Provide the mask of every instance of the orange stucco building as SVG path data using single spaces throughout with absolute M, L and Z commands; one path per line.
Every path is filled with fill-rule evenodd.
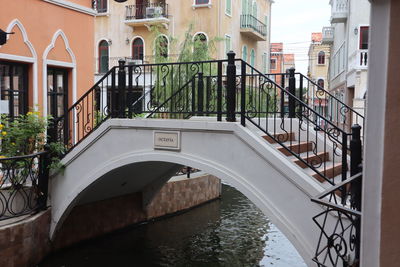
M 13 117 L 33 109 L 37 109 L 44 115 L 61 116 L 70 105 L 93 85 L 94 17 L 95 13 L 92 8 L 92 0 L 14 0 L 12 1 L 3 1 L 0 10 L 0 29 L 7 32 L 15 32 L 8 36 L 7 42 L 0 46 L 0 78 L 1 112 L 8 113 Z

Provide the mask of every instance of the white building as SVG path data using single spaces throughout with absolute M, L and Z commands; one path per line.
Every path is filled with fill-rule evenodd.
M 329 75 L 329 88 L 330 92 L 343 101 L 362 115 L 364 115 L 364 111 L 367 88 L 368 64 L 368 46 L 369 32 L 370 10 L 370 2 L 367 0 L 330 0 L 331 10 L 331 26 L 322 28 L 322 44 L 331 44 L 331 55 Z

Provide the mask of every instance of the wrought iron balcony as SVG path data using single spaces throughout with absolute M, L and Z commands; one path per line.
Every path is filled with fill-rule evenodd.
M 331 0 L 330 4 L 331 4 L 332 9 L 331 18 L 331 23 L 342 23 L 346 22 L 348 15 L 348 9 L 349 7 L 348 0 Z
M 241 28 L 240 32 L 244 35 L 245 35 L 257 41 L 266 41 L 267 31 L 266 25 L 253 16 L 251 15 L 241 15 L 240 22 Z
M 332 44 L 334 40 L 334 27 L 323 27 L 322 32 L 322 44 Z
M 131 26 L 147 26 L 162 23 L 166 23 L 165 24 L 169 23 L 168 14 L 168 4 L 162 3 L 149 3 L 141 5 L 130 5 L 126 6 L 126 10 L 125 23 Z

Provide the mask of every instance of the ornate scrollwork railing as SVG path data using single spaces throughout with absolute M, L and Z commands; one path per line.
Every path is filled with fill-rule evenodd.
M 48 152 L 42 152 L 30 155 L 5 158 L 0 158 L 0 220 L 3 220 L 29 214 L 36 212 L 46 207 L 48 178 Z
M 321 205 L 325 210 L 313 217 L 313 220 L 320 230 L 320 234 L 316 251 L 313 261 L 320 267 L 325 266 L 359 266 L 361 223 L 361 188 L 362 172 L 356 175 L 351 177 L 345 181 L 336 185 L 312 199 L 313 202 Z

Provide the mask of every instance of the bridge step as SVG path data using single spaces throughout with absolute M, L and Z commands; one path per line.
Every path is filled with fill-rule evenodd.
M 301 157 L 303 160 L 310 164 L 314 165 L 318 165 L 323 163 L 324 162 L 329 161 L 329 152 L 319 152 L 319 153 Z M 299 159 L 295 159 L 297 158 L 293 159 L 293 162 L 298 165 L 304 169 L 309 167 L 303 162 Z
M 265 140 L 272 144 L 277 143 L 275 139 L 274 138 L 281 142 L 294 141 L 295 139 L 295 133 L 293 132 L 289 132 L 291 133 L 280 133 L 271 135 L 275 138 L 270 137 L 272 136 L 264 135 L 263 137 Z
M 291 144 L 293 145 L 287 144 L 285 144 L 287 148 L 297 154 L 300 154 L 309 151 L 311 151 L 313 147 L 313 143 L 311 142 L 299 142 L 301 143 Z M 287 156 L 291 156 L 292 154 L 283 147 L 282 148 L 281 146 L 277 148 L 280 152 Z
M 342 164 L 340 163 L 337 164 L 328 166 L 322 166 L 322 167 L 317 169 L 320 173 L 325 175 L 326 177 L 331 178 L 332 178 L 341 174 L 342 170 Z M 315 178 L 322 183 L 326 181 L 321 175 L 315 173 L 311 176 Z

